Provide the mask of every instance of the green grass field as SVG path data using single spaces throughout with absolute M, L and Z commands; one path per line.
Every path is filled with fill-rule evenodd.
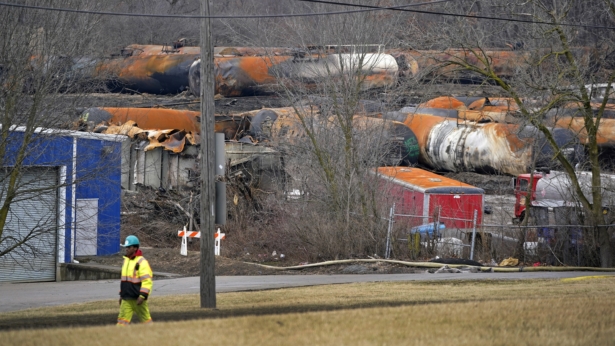
M 114 323 L 118 308 L 117 300 L 20 311 L 0 315 L 0 345 L 118 345 L 129 342 L 144 345 L 195 345 L 210 344 L 245 345 L 518 345 L 615 345 L 615 278 L 598 276 L 585 279 L 506 281 L 411 282 L 347 284 L 248 292 L 217 294 L 217 310 L 199 308 L 198 296 L 152 297 L 150 305 L 155 324 L 146 326 L 134 325 L 127 328 L 116 328 Z

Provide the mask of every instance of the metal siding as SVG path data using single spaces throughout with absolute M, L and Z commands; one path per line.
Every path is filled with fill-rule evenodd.
M 423 194 L 419 192 L 410 190 L 403 190 L 403 200 L 402 204 L 404 213 L 412 215 L 421 215 L 423 207 L 422 205 L 423 197 L 422 199 Z
M 155 148 L 155 149 L 144 152 L 145 156 L 145 164 L 144 171 L 145 169 L 144 185 L 154 187 L 156 188 L 161 187 L 162 181 L 162 148 Z
M 169 189 L 175 189 L 179 190 L 179 155 L 169 155 L 168 166 L 168 183 Z
M 97 255 L 109 255 L 119 252 L 120 234 L 121 178 L 121 166 L 122 150 L 121 143 L 91 139 L 78 139 L 77 181 L 77 199 L 98 199 L 98 232 L 96 241 L 97 247 Z
M 426 223 L 431 221 L 429 219 L 431 210 L 430 208 L 430 204 L 432 200 L 431 195 L 427 194 L 423 194 L 423 210 L 422 208 L 423 214 L 423 223 Z
M 97 252 L 98 224 L 98 199 L 77 199 L 76 204 L 75 243 L 75 256 L 96 256 Z
M 383 188 L 387 189 L 386 194 L 390 199 L 385 203 L 395 203 L 395 222 L 402 227 L 410 228 L 411 227 L 422 224 L 423 202 L 424 195 L 420 192 L 410 189 L 389 180 L 383 180 Z
M 72 162 L 73 156 L 73 138 L 68 135 L 64 136 L 63 133 L 36 133 L 29 143 L 27 150 L 27 155 L 24 161 L 24 166 L 62 166 L 66 167 L 67 186 L 70 186 L 70 193 L 64 194 L 65 201 L 61 200 L 60 203 L 66 203 L 66 211 L 64 220 L 64 224 L 60 224 L 61 231 L 65 237 L 65 242 L 58 245 L 63 247 L 65 255 L 64 262 L 71 262 L 72 248 L 71 243 L 73 239 L 70 232 L 73 218 L 72 208 L 73 192 L 72 184 L 74 171 Z M 23 142 L 23 132 L 14 131 L 9 134 L 10 138 L 8 142 L 7 150 L 4 164 L 7 166 L 13 165 L 16 154 Z
M 53 135 L 35 134 L 30 141 L 26 149 L 26 156 L 23 163 L 24 166 L 62 166 L 70 163 L 72 156 L 72 138 L 68 137 L 62 137 L 58 135 Z M 10 137 L 7 143 L 6 155 L 3 162 L 4 166 L 13 166 L 17 153 L 22 145 L 24 133 L 20 132 L 11 132 L 9 135 Z
M 377 171 L 379 177 L 383 178 L 387 183 L 398 187 L 392 187 L 390 191 L 404 191 L 403 196 L 404 202 L 397 204 L 403 208 L 396 207 L 398 214 L 415 215 L 421 215 L 421 218 L 414 217 L 416 224 L 434 222 L 434 214 L 436 205 L 444 207 L 441 217 L 460 218 L 472 220 L 474 208 L 479 211 L 476 223 L 481 224 L 484 195 L 484 190 L 473 186 L 420 169 L 405 167 L 379 167 Z M 460 228 L 470 228 L 473 221 L 467 221 L 443 220 L 447 227 Z M 423 206 L 419 209 L 414 207 L 414 212 L 407 207 L 411 199 L 418 206 Z M 460 196 L 459 200 L 453 197 Z
M 32 231 L 39 233 L 27 242 L 27 248 L 19 247 L 0 258 L 0 282 L 35 281 L 53 281 L 56 277 L 56 261 L 58 230 L 58 194 L 57 189 L 58 173 L 56 168 L 47 167 L 27 168 L 23 173 L 20 190 L 24 192 L 11 205 L 3 237 L 13 236 L 22 239 Z M 4 249 L 11 245 L 4 241 L 0 246 Z M 38 189 L 34 192 L 25 192 L 31 189 Z
M 416 215 L 409 218 L 409 226 L 412 227 L 424 223 L 422 218 L 424 207 L 424 194 L 421 192 L 409 189 L 404 189 L 403 198 L 404 214 L 409 215 Z
M 400 190 L 400 195 L 401 199 L 395 207 L 395 214 L 416 215 L 416 217 L 411 217 L 410 225 L 414 226 L 421 223 L 421 220 L 416 218 L 423 214 L 423 194 L 419 192 L 408 189 L 398 186 Z
M 164 189 L 171 189 L 169 174 L 170 170 L 169 171 L 170 159 L 170 152 L 166 150 L 161 150 L 161 169 L 160 186 Z
M 174 155 L 170 155 L 170 163 L 171 161 L 169 172 L 170 188 L 179 190 L 188 187 L 192 187 L 193 183 L 190 179 L 190 172 L 197 172 L 197 161 L 194 156 L 189 156 L 173 154 Z
M 132 159 L 131 161 L 132 145 L 132 141 L 125 141 L 121 143 L 121 168 L 122 174 L 121 181 L 121 185 L 123 189 L 130 190 L 132 187 L 130 183 L 130 174 Z
M 426 195 L 424 193 L 420 192 L 413 192 L 416 202 L 417 207 L 418 205 L 417 213 L 418 215 L 422 215 L 424 211 L 424 200 L 426 199 Z M 416 225 L 424 223 L 422 221 L 422 220 L 419 219 Z
M 187 187 L 194 187 L 195 180 L 191 181 L 191 172 L 198 172 L 198 160 L 196 160 L 196 155 L 192 156 L 181 155 L 177 155 L 178 157 L 178 187 L 186 186 Z
M 121 174 L 121 143 L 126 137 L 63 131 L 59 132 L 50 130 L 43 133 L 36 133 L 28 146 L 24 164 L 28 166 L 66 166 L 66 184 L 65 195 L 61 197 L 60 203 L 65 203 L 64 216 L 64 222 L 58 226 L 62 233 L 57 237 L 64 242 L 59 244 L 60 250 L 64 250 L 64 262 L 72 261 L 74 239 L 73 233 L 75 197 L 82 198 L 99 198 L 100 203 L 99 214 L 99 236 L 97 241 L 98 255 L 119 253 Z M 6 154 L 3 161 L 6 166 L 12 165 L 23 140 L 24 132 L 12 131 L 9 135 Z M 78 162 L 73 162 L 73 155 L 77 153 L 72 145 L 78 142 L 80 147 L 76 156 Z
M 76 210 L 77 188 L 77 138 L 72 138 L 72 156 L 71 161 L 72 165 L 71 194 L 71 208 L 70 239 L 69 263 L 72 263 L 74 259 L 75 249 L 75 240 L 76 236 L 75 231 Z
M 473 218 L 474 210 L 478 210 L 477 220 L 477 224 L 481 224 L 483 205 L 482 207 L 483 195 L 466 195 L 444 194 L 434 194 L 430 196 L 429 211 L 430 215 L 433 215 L 436 207 L 441 207 L 440 212 L 440 222 L 443 222 L 447 228 L 468 229 L 472 228 L 473 224 Z M 458 220 L 450 220 L 445 218 L 463 219 L 468 221 Z M 454 197 L 458 195 L 458 199 Z
M 135 150 L 135 153 L 134 153 L 136 157 L 134 165 L 135 169 L 134 170 L 134 180 L 133 184 L 145 184 L 145 152 L 142 150 Z
M 162 148 L 157 148 L 148 151 L 138 150 L 136 152 L 137 156 L 135 174 L 135 183 L 157 188 L 161 187 L 162 159 Z
M 72 152 L 73 140 L 67 131 L 55 132 L 51 130 L 49 131 L 37 131 L 33 136 L 29 142 L 26 149 L 26 156 L 24 160 L 24 166 L 65 166 L 67 169 L 66 175 L 68 179 L 67 184 L 70 184 L 72 180 Z M 9 133 L 9 139 L 7 142 L 6 155 L 3 162 L 5 166 L 12 166 L 18 152 L 23 144 L 24 133 L 18 129 Z M 67 205 L 65 217 L 65 223 L 60 225 L 61 232 L 65 235 L 65 243 L 60 245 L 65 251 L 65 256 L 64 261 L 67 262 L 71 260 L 71 246 L 70 224 L 72 221 L 72 207 L 70 204 L 72 197 L 72 193 L 65 195 Z
M 66 248 L 64 245 L 66 241 L 65 229 L 67 224 L 66 221 L 66 217 L 67 209 L 66 211 L 67 191 L 66 185 L 67 177 L 67 166 L 60 166 L 59 170 L 58 207 L 58 239 L 57 237 L 58 248 L 57 261 L 60 263 L 66 263 L 66 255 L 67 253 Z

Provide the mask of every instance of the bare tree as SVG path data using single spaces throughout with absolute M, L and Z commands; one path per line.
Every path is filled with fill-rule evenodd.
M 393 40 L 391 27 L 396 23 L 396 14 L 376 12 L 343 15 L 338 17 L 287 18 L 274 20 L 261 20 L 241 26 L 227 25 L 237 34 L 236 41 L 252 45 L 266 47 L 290 46 L 297 52 L 295 58 L 274 66 L 269 70 L 277 77 L 279 95 L 295 103 L 284 115 L 281 111 L 271 129 L 271 143 L 285 153 L 285 164 L 292 179 L 290 190 L 300 191 L 300 198 L 294 195 L 286 201 L 288 213 L 279 222 L 287 237 L 295 240 L 294 246 L 304 252 L 309 259 L 372 255 L 383 252 L 386 232 L 386 211 L 390 206 L 382 205 L 373 169 L 379 165 L 400 163 L 401 159 L 388 161 L 392 148 L 403 143 L 391 143 L 396 138 L 395 125 L 383 120 L 356 116 L 365 112 L 365 104 L 362 100 L 368 93 L 376 71 L 389 68 L 394 71 L 391 82 L 384 83 L 376 92 L 385 93 L 395 86 L 397 65 L 393 57 L 384 53 L 385 46 Z M 298 2 L 296 8 L 284 8 L 288 12 L 329 12 L 333 10 L 331 6 Z M 257 37 L 250 36 L 248 26 L 262 29 Z M 273 61 L 275 55 L 262 56 Z M 350 9 L 342 6 L 334 10 Z
M 66 183 L 60 180 L 52 167 L 31 168 L 34 162 L 44 166 L 39 159 L 47 149 L 44 142 L 57 134 L 44 128 L 66 127 L 75 117 L 75 106 L 83 92 L 95 87 L 95 82 L 89 78 L 94 67 L 94 60 L 87 57 L 88 53 L 96 51 L 93 47 L 98 30 L 96 17 L 63 12 L 53 12 L 13 7 L 3 7 L 0 13 L 0 88 L 0 194 L 0 257 L 9 255 L 16 250 L 31 252 L 40 244 L 44 244 L 51 232 L 62 226 L 51 219 L 33 219 L 28 215 L 18 215 L 14 213 L 15 206 L 20 205 L 26 209 L 47 208 L 55 211 L 55 199 L 48 200 L 49 196 L 53 197 L 59 188 L 66 187 Z M 95 2 L 66 0 L 53 2 L 53 6 L 86 9 L 94 9 Z M 27 5 L 51 6 L 51 1 L 22 1 Z M 47 166 L 53 165 L 54 158 L 49 158 Z M 60 97 L 60 93 L 71 93 L 69 97 Z M 58 152 L 56 157 L 61 157 L 63 153 Z
M 507 95 L 515 100 L 520 109 L 519 121 L 529 123 L 541 131 L 555 151 L 553 158 L 559 162 L 566 173 L 584 211 L 587 222 L 592 225 L 600 252 L 601 266 L 606 267 L 612 266 L 614 257 L 613 230 L 604 226 L 610 223 L 603 212 L 604 206 L 601 190 L 602 151 L 598 138 L 605 108 L 609 100 L 608 95 L 597 104 L 593 103 L 586 85 L 601 82 L 612 83 L 615 78 L 615 74 L 609 58 L 611 51 L 607 43 L 612 41 L 612 31 L 592 27 L 599 23 L 613 25 L 613 5 L 609 2 L 585 2 L 581 4 L 574 1 L 553 2 L 547 1 L 530 1 L 517 5 L 495 0 L 487 2 L 474 3 L 469 7 L 450 7 L 452 11 L 462 14 L 476 14 L 534 21 L 539 24 L 500 21 L 496 22 L 477 22 L 473 19 L 459 18 L 441 20 L 445 34 L 431 32 L 446 47 L 462 48 L 463 53 L 442 62 L 442 66 L 452 66 L 459 70 L 468 71 L 500 87 Z M 588 161 L 580 166 L 591 168 L 592 176 L 592 191 L 583 191 L 576 174 L 574 165 L 557 144 L 552 131 L 554 126 L 569 128 L 578 133 L 586 147 Z M 522 51 L 518 56 L 524 60 L 514 76 L 501 76 L 495 63 L 495 57 L 487 52 L 494 46 Z M 594 14 L 610 12 L 610 16 L 600 16 L 599 20 L 593 22 Z M 559 106 L 568 109 L 565 115 L 552 111 Z

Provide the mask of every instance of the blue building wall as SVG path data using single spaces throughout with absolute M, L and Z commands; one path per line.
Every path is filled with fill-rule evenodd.
M 115 136 L 63 131 L 59 134 L 34 134 L 33 140 L 28 145 L 24 159 L 24 166 L 46 166 L 53 167 L 64 166 L 66 170 L 66 195 L 61 197 L 61 201 L 65 201 L 65 224 L 58 232 L 64 232 L 65 243 L 63 244 L 65 251 L 64 261 L 69 263 L 74 255 L 73 241 L 72 236 L 74 223 L 73 216 L 73 198 L 95 198 L 99 199 L 98 222 L 97 255 L 107 255 L 119 252 L 120 236 L 121 170 L 121 143 Z M 18 151 L 23 142 L 24 132 L 12 131 L 9 138 L 6 154 L 3 165 L 7 166 L 14 166 Z M 75 142 L 77 146 L 77 161 L 73 162 L 74 146 Z M 74 162 L 77 170 L 73 173 Z
M 97 255 L 108 255 L 118 253 L 120 249 L 120 238 L 121 174 L 121 143 L 94 139 L 78 138 L 77 143 L 77 168 L 76 172 L 77 186 L 76 195 L 78 199 L 87 198 L 98 198 L 98 224 Z

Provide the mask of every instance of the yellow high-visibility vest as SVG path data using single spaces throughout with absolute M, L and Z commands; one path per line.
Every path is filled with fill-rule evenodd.
M 135 256 L 132 260 L 124 255 L 124 262 L 121 273 L 122 289 L 130 287 L 127 283 L 134 285 L 129 291 L 137 292 L 146 299 L 151 292 L 153 284 L 152 280 L 153 276 L 152 270 L 147 260 L 141 256 Z

